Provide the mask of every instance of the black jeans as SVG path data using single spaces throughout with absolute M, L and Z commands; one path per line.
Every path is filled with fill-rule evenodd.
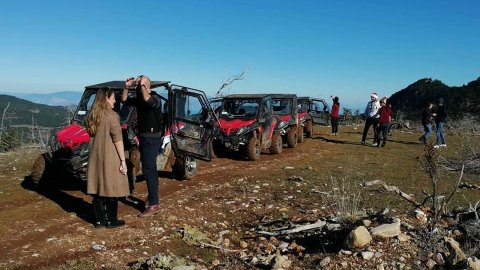
M 374 136 L 374 143 L 378 142 L 375 140 L 378 138 L 377 131 L 379 120 L 379 118 L 367 118 L 366 120 L 364 129 L 362 137 L 362 142 L 365 142 L 368 132 L 368 131 L 372 125 L 373 126 Z
M 340 118 L 331 118 L 332 133 L 336 133 L 334 134 L 338 133 L 339 119 Z
M 379 144 L 383 136 L 383 144 L 386 144 L 387 139 L 388 135 L 388 132 L 390 125 L 389 123 L 381 123 L 383 124 L 379 124 L 377 132 L 377 138 L 376 140 Z
M 145 176 L 147 185 L 148 195 L 149 201 L 149 205 L 156 205 L 159 203 L 158 188 L 159 187 L 157 166 L 156 162 L 156 158 L 159 152 L 161 145 L 161 138 L 153 138 L 139 137 L 139 141 L 140 159 L 141 159 L 143 175 Z

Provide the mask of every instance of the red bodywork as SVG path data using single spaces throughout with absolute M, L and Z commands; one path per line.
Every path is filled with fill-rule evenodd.
M 303 121 L 307 116 L 308 114 L 307 110 L 306 112 L 299 112 L 298 115 L 298 119 Z
M 88 143 L 90 138 L 86 130 L 83 126 L 76 123 L 73 123 L 61 129 L 56 133 L 58 142 L 61 148 L 68 148 L 74 150 L 82 145 L 81 144 L 86 142 Z
M 247 126 L 252 124 L 257 120 L 249 120 L 237 119 L 231 120 L 219 119 L 220 129 L 222 132 L 228 136 L 230 135 L 232 131 L 234 131 L 242 127 Z
M 292 116 L 290 115 L 285 115 L 281 116 L 279 115 L 280 120 L 285 122 L 289 122 L 290 119 L 291 121 Z

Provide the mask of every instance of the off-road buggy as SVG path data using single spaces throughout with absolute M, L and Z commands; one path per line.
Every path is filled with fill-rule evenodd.
M 167 129 L 165 133 L 163 147 L 159 151 L 159 156 L 157 160 L 158 169 L 162 170 L 171 165 L 176 177 L 180 179 L 189 179 L 197 173 L 197 158 L 206 160 L 210 160 L 210 152 L 190 151 L 178 142 L 186 140 L 184 133 L 202 130 L 202 137 L 197 139 L 195 133 L 189 144 L 207 145 L 211 143 L 213 123 L 205 125 L 204 120 L 213 121 L 215 117 L 203 92 L 171 84 L 166 81 L 151 81 L 151 89 L 161 93 L 168 93 L 168 99 L 162 96 L 162 110 L 158 113 L 163 113 Z M 70 124 L 56 131 L 50 136 L 46 152 L 37 157 L 32 167 L 31 178 L 34 185 L 48 186 L 50 180 L 63 176 L 72 176 L 78 179 L 85 180 L 88 161 L 89 142 L 90 138 L 85 128 L 85 119 L 94 102 L 98 89 L 105 88 L 115 90 L 116 100 L 120 100 L 120 96 L 124 86 L 124 81 L 112 81 L 86 87 Z M 138 141 L 135 134 L 136 122 L 136 111 L 134 107 L 124 105 L 120 102 L 116 102 L 114 110 L 119 114 L 123 135 L 125 149 L 129 167 L 129 180 L 132 185 L 136 174 L 140 172 L 139 154 L 137 145 Z M 137 95 L 133 87 L 129 92 L 130 96 Z
M 278 117 L 274 116 L 272 106 L 272 100 L 270 96 L 266 94 L 237 94 L 223 97 L 221 105 L 215 111 L 219 119 L 219 130 L 216 134 L 213 143 L 213 149 L 217 155 L 222 155 L 225 150 L 242 152 L 242 156 L 250 160 L 257 160 L 260 156 L 262 150 L 267 149 L 273 154 L 279 154 L 282 150 L 282 142 L 279 125 L 280 121 Z
M 304 136 L 308 138 L 312 138 L 313 134 L 313 125 L 329 125 L 329 116 L 330 110 L 328 105 L 324 99 L 313 98 L 309 97 L 298 97 L 297 100 L 299 105 L 298 114 L 299 124 L 302 126 L 299 129 L 299 138 L 303 141 Z
M 294 148 L 297 146 L 297 142 L 303 142 L 303 136 L 300 141 L 298 134 L 298 128 L 299 124 L 298 117 L 298 113 L 297 96 L 294 94 L 271 94 L 274 115 L 278 116 L 281 122 L 280 122 L 279 126 L 281 126 L 280 133 L 282 136 L 282 141 L 287 144 L 289 148 Z

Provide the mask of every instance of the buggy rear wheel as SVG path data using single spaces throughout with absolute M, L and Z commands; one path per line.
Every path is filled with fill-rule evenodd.
M 306 137 L 308 138 L 312 138 L 313 134 L 313 125 L 312 120 L 308 120 L 307 122 L 306 120 L 306 128 L 305 126 L 306 132 Z
M 282 151 L 283 144 L 282 139 L 280 134 L 273 134 L 270 149 L 269 149 L 271 154 L 280 154 Z
M 298 143 L 303 143 L 304 141 L 304 131 L 303 133 L 304 127 L 300 125 L 297 128 Z
M 247 156 L 248 159 L 253 161 L 259 159 L 261 151 L 260 142 L 253 134 L 249 139 L 246 146 Z
M 297 145 L 298 136 L 297 135 L 297 129 L 292 127 L 288 130 L 287 135 L 287 143 L 288 147 L 293 148 L 295 148 Z

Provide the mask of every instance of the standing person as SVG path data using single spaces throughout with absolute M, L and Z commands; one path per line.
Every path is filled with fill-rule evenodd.
M 441 147 L 445 147 L 447 146 L 445 140 L 443 129 L 446 122 L 446 118 L 447 116 L 443 98 L 439 98 L 436 110 L 435 118 L 436 130 L 436 142 L 434 147 L 437 148 Z
M 391 108 L 387 104 L 387 98 L 385 97 L 380 100 L 381 109 L 380 107 L 379 112 L 379 124 L 377 134 L 377 139 L 376 139 L 378 148 L 379 147 L 385 147 L 387 139 L 388 133 L 388 132 L 393 114 Z M 380 138 L 383 137 L 383 142 L 380 146 Z
M 432 102 L 428 101 L 425 107 L 422 111 L 421 120 L 421 122 L 424 128 L 424 134 L 418 140 L 424 144 L 427 144 L 428 138 L 429 136 L 432 132 L 432 125 L 433 117 L 432 110 L 431 110 L 433 106 Z
M 137 111 L 137 126 L 139 142 L 140 157 L 142 165 L 142 170 L 146 179 L 148 194 L 147 200 L 145 203 L 146 208 L 139 216 L 144 217 L 152 216 L 160 211 L 159 202 L 158 189 L 159 185 L 156 158 L 160 150 L 164 128 L 162 122 L 161 99 L 159 95 L 150 88 L 151 82 L 148 77 L 141 75 L 137 79 L 131 78 L 126 80 L 124 89 L 122 93 L 122 101 L 124 104 L 136 107 Z M 136 81 L 136 97 L 128 97 L 128 90 Z
M 333 96 L 333 102 L 331 114 L 330 113 L 331 119 L 332 131 L 332 135 L 337 135 L 338 131 L 339 119 L 339 112 L 340 106 L 339 99 L 336 95 L 334 98 Z
M 87 131 L 90 136 L 88 164 L 87 171 L 87 193 L 93 195 L 93 203 L 95 218 L 95 222 L 94 226 L 97 228 L 102 227 L 113 228 L 125 225 L 125 221 L 117 219 L 118 207 L 118 197 L 124 197 L 130 195 L 128 180 L 126 175 L 127 171 L 122 134 L 119 117 L 113 110 L 116 101 L 114 92 L 105 88 L 98 90 L 92 108 L 86 119 L 86 127 Z
M 365 125 L 362 137 L 361 144 L 365 145 L 365 142 L 370 126 L 373 126 L 374 136 L 374 141 L 372 145 L 373 146 L 377 146 L 378 144 L 379 143 L 375 140 L 378 138 L 377 131 L 378 126 L 379 118 L 378 110 L 380 109 L 380 104 L 378 100 L 378 94 L 374 92 L 370 95 L 371 100 L 368 102 L 365 110 L 364 115 L 366 119 Z

